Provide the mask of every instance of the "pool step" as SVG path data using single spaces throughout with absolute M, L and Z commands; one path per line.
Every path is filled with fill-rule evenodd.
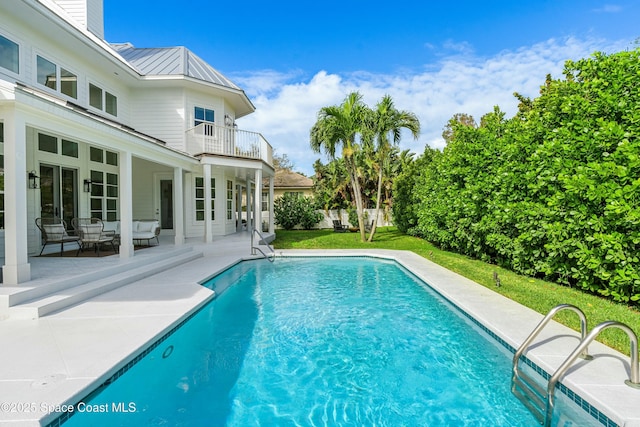
M 66 286 L 57 282 L 44 290 L 37 287 L 35 291 L 19 294 L 10 301 L 7 312 L 9 318 L 34 319 L 68 307 L 109 291 L 170 269 L 204 256 L 201 252 L 188 249 L 146 258 L 140 261 L 116 266 L 92 273 L 88 273 L 66 282 Z
M 517 372 L 519 373 L 512 378 L 512 392 L 529 410 L 540 423 L 544 423 L 546 415 L 547 398 L 547 394 L 545 389 L 537 383 L 534 379 L 522 372 Z

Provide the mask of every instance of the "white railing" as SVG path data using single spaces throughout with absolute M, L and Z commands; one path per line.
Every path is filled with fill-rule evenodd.
M 228 156 L 263 160 L 271 166 L 273 162 L 273 151 L 270 145 L 260 133 L 241 130 L 234 127 L 228 127 L 205 123 L 201 123 L 187 131 L 187 152 L 193 155 L 206 154 L 215 154 Z

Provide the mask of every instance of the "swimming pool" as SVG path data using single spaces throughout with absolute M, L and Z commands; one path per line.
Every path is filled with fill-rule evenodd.
M 262 261 L 243 262 L 207 283 L 219 296 L 158 343 L 142 359 L 111 384 L 84 400 L 84 406 L 64 425 L 182 425 L 186 426 L 373 425 L 387 426 L 514 425 L 539 425 L 531 415 L 510 392 L 511 354 L 430 289 L 393 262 L 364 258 L 294 258 L 278 260 L 273 264 Z

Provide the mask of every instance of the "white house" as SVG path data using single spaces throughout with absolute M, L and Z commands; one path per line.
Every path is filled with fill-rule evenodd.
M 129 44 L 111 44 L 104 40 L 102 0 L 14 0 L 0 2 L 0 153 L 4 175 L 1 188 L 0 233 L 3 284 L 10 285 L 31 280 L 29 255 L 37 255 L 43 243 L 35 221 L 38 217 L 60 217 L 69 223 L 72 217 L 97 217 L 106 220 L 120 220 L 121 236 L 120 257 L 133 257 L 132 224 L 133 219 L 159 219 L 163 235 L 173 235 L 178 246 L 186 239 L 201 237 L 207 243 L 214 237 L 241 231 L 241 197 L 248 194 L 249 228 L 253 225 L 252 218 L 262 218 L 263 179 L 269 179 L 269 193 L 273 194 L 272 148 L 259 133 L 238 129 L 235 120 L 256 110 L 243 90 L 185 47 L 137 48 Z M 266 205 L 270 213 L 269 230 L 273 233 L 272 196 Z

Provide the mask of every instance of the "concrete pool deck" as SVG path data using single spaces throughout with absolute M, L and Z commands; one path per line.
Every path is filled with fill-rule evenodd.
M 37 319 L 6 319 L 0 321 L 0 340 L 3 344 L 0 358 L 0 425 L 15 426 L 36 426 L 46 424 L 56 419 L 65 405 L 74 404 L 124 366 L 148 346 L 211 298 L 211 291 L 199 285 L 200 281 L 244 259 L 251 258 L 248 232 L 215 240 L 212 244 L 193 243 L 194 248 L 202 252 L 204 256 L 182 265 L 103 294 L 82 303 Z M 381 250 L 276 250 L 278 256 L 374 256 L 396 260 L 511 346 L 518 347 L 543 316 L 410 252 Z M 640 390 L 627 387 L 623 381 L 628 378 L 629 357 L 594 342 L 588 349 L 595 359 L 589 362 L 577 361 L 561 382 L 588 401 L 612 421 L 621 426 L 640 426 Z M 554 371 L 579 342 L 578 333 L 552 321 L 536 340 L 526 357 L 548 372 Z M 34 262 L 32 269 L 48 267 Z

